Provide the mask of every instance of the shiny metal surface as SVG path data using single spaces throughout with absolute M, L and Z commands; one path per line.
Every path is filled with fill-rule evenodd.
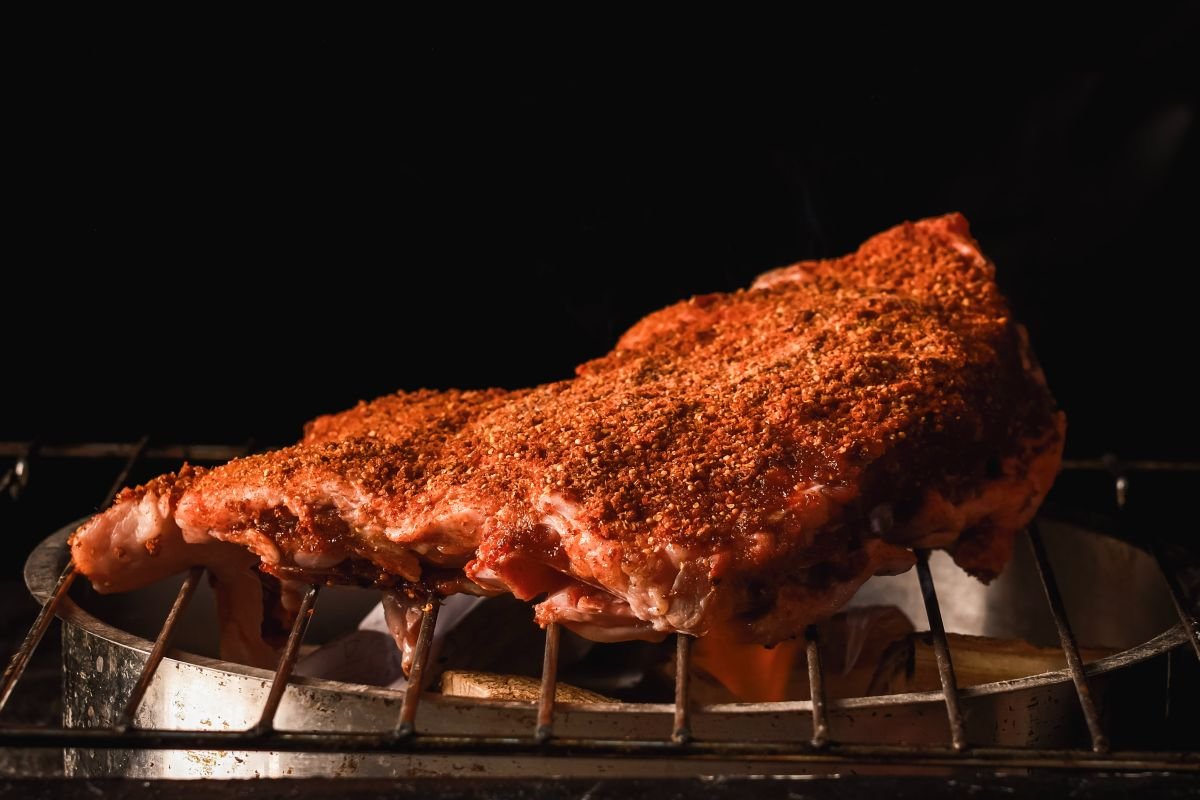
M 1062 524 L 1045 523 L 1042 533 L 1080 644 L 1128 648 L 1086 668 L 1098 706 L 1112 729 L 1153 724 L 1163 713 L 1164 654 L 1185 642 L 1185 635 L 1173 621 L 1169 596 L 1151 558 L 1123 543 Z M 480 755 L 465 752 L 383 754 L 97 749 L 66 752 L 67 774 L 151 777 L 357 775 L 668 775 L 823 770 L 830 767 L 767 759 L 671 758 L 607 760 L 595 757 L 547 758 L 515 752 Z M 165 582 L 153 603 L 143 592 L 96 601 L 66 597 L 57 612 L 63 618 L 66 726 L 103 729 L 116 723 L 153 645 L 138 612 L 159 625 L 179 585 Z M 151 681 L 135 719 L 136 727 L 172 730 L 234 731 L 252 729 L 270 693 L 271 673 L 187 652 L 171 651 Z M 1069 672 L 1065 669 L 1024 679 L 959 689 L 965 739 L 972 747 L 1011 746 L 1059 748 L 1084 744 L 1088 738 Z M 1028 549 L 1019 542 L 1013 566 L 988 588 L 965 576 L 938 553 L 929 559 L 948 631 L 1020 638 L 1053 645 L 1055 633 Z M 851 750 L 855 745 L 949 746 L 951 738 L 941 691 L 825 702 L 829 741 Z M 277 731 L 388 732 L 395 727 L 403 698 L 395 691 L 294 676 L 281 697 L 273 725 Z M 717 705 L 692 709 L 687 723 L 695 742 L 809 742 L 814 736 L 810 702 Z M 538 704 L 457 699 L 426 692 L 413 721 L 423 735 L 525 736 L 536 727 Z M 673 704 L 555 704 L 552 742 L 587 737 L 672 739 L 676 709 Z M 900 606 L 920 628 L 925 620 L 921 593 L 913 574 L 871 581 L 855 604 L 888 602 Z M 65 561 L 66 528 L 46 540 L 26 562 L 26 579 L 33 594 L 45 600 Z M 363 594 L 324 591 L 309 637 L 318 641 L 363 611 Z M 215 626 L 208 603 L 198 595 L 177 635 L 180 648 L 201 649 Z M 1140 699 L 1136 704 L 1105 702 L 1132 692 Z

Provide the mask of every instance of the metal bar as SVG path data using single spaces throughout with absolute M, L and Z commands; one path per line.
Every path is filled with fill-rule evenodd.
M 430 598 L 425 605 L 413 657 L 413 661 L 403 699 L 399 723 L 395 731 L 395 736 L 402 740 L 413 736 L 415 732 L 415 720 L 423 689 L 423 683 L 426 667 L 431 654 L 431 649 L 440 603 L 437 598 Z
M 1092 750 L 1097 753 L 1106 753 L 1109 749 L 1109 741 L 1104 733 L 1099 713 L 1090 689 L 1079 652 L 1077 641 L 1073 633 L 1048 555 L 1035 519 L 1028 529 L 1028 538 L 1052 616 L 1059 635 L 1060 642 L 1080 703 L 1092 742 Z
M 132 727 L 135 716 L 154 675 L 166 652 L 177 624 L 194 593 L 204 573 L 204 566 L 193 566 L 189 571 L 180 589 L 149 654 L 145 665 L 115 726 L 118 731 L 124 731 Z
M 1169 566 L 1170 562 L 1166 559 L 1159 543 L 1155 541 L 1151 546 L 1152 553 L 1167 584 L 1173 605 L 1197 658 L 1200 659 L 1200 621 L 1195 614 L 1190 611 L 1182 586 L 1174 569 Z
M 553 622 L 546 626 L 546 635 L 535 737 L 540 741 L 547 741 L 552 736 L 555 699 L 557 685 L 557 671 L 559 656 L 560 628 L 558 624 Z
M 952 749 L 956 752 L 964 750 L 966 745 L 964 727 L 959 697 L 959 693 L 950 652 L 934 584 L 928 563 L 929 553 L 925 550 L 917 550 L 917 573 L 931 631 L 940 680 L 945 701 L 950 729 Z
M 531 736 L 476 736 L 464 734 L 419 735 L 398 741 L 406 751 L 419 753 L 534 754 L 567 757 L 578 754 L 697 758 L 753 757 L 788 762 L 818 764 L 841 763 L 994 767 L 998 764 L 1059 769 L 1156 769 L 1200 772 L 1200 752 L 1121 751 L 1103 755 L 1084 750 L 1007 747 L 977 747 L 962 755 L 946 747 L 834 744 L 815 752 L 807 742 L 692 741 L 682 745 L 664 739 L 554 738 L 544 743 Z M 392 733 L 312 731 L 224 732 L 135 729 L 122 733 L 106 728 L 52 729 L 29 727 L 0 729 L 0 747 L 18 747 L 217 750 L 226 749 L 298 752 L 387 752 L 396 750 L 398 742 Z
M 37 442 L 18 443 L 14 451 L 5 455 L 16 456 L 17 460 L 11 468 L 6 471 L 0 481 L 0 492 L 7 493 L 12 501 L 18 501 L 28 484 L 32 457 L 37 447 Z
M 133 468 L 145 452 L 149 442 L 149 435 L 144 435 L 133 446 L 123 467 L 116 477 L 100 506 L 102 510 L 110 504 L 117 494 L 124 486 Z
M 1155 537 L 1138 537 L 1146 543 L 1167 585 L 1171 600 L 1182 627 L 1198 659 L 1200 659 L 1200 621 L 1192 610 L 1181 583 L 1171 561 L 1167 558 L 1160 542 Z M 1109 457 L 1104 460 L 1105 465 L 1113 473 L 1117 513 L 1122 535 L 1129 539 L 1129 533 L 1126 529 L 1126 506 L 1128 501 L 1129 481 L 1124 469 L 1130 465 L 1119 461 L 1114 457 Z
M 1200 471 L 1200 462 L 1190 461 L 1134 460 L 1122 463 L 1126 468 L 1137 471 L 1193 472 Z M 1113 466 L 1113 459 L 1109 457 L 1088 459 L 1064 459 L 1062 463 L 1063 469 L 1072 470 L 1095 471 L 1111 471 Z
M 77 574 L 74 563 L 70 561 L 64 569 L 59 578 L 50 597 L 42 607 L 17 651 L 12 657 L 4 672 L 2 688 L 0 692 L 0 712 L 4 709 L 16 686 L 28 665 L 29 661 L 48 628 L 58 606 L 67 593 Z
M 320 586 L 315 584 L 309 586 L 303 597 L 272 681 L 271 688 L 257 724 L 252 730 L 260 734 L 273 730 L 273 722 L 298 656 L 300 648 L 312 617 L 313 609 Z
M 78 572 L 72 561 L 63 570 L 50 597 L 40 610 L 25 638 L 6 668 L 0 693 L 0 712 L 4 708 L 50 624 L 59 604 L 70 588 Z M 144 451 L 148 442 L 148 436 L 143 436 L 133 447 L 126 461 L 101 505 L 107 506 L 119 490 Z M 33 445 L 29 444 L 26 449 L 31 453 Z
M 826 696 L 819 647 L 818 628 L 814 625 L 809 625 L 806 631 L 806 652 L 812 712 L 812 732 L 811 743 L 814 748 L 819 749 L 828 745 L 828 727 L 826 707 Z
M 1147 547 L 1157 563 L 1171 597 L 1171 603 L 1190 642 L 1197 658 L 1200 658 L 1200 620 L 1196 618 L 1179 577 L 1163 549 L 1162 543 L 1150 536 L 1145 536 L 1140 539 L 1146 542 Z M 1126 505 L 1129 500 L 1129 480 L 1124 470 L 1128 465 L 1109 457 L 1105 462 L 1112 474 L 1116 494 L 1117 518 L 1121 525 L 1121 533 L 1129 537 L 1126 528 Z
M 671 740 L 674 744 L 681 745 L 690 742 L 692 738 L 690 723 L 690 675 L 691 637 L 682 633 L 676 633 L 675 689 L 673 730 Z
M 246 444 L 166 444 L 146 447 L 143 456 L 149 459 L 184 461 L 225 461 L 245 455 L 249 449 Z M 39 455 L 51 458 L 86 459 L 117 458 L 127 458 L 135 451 L 139 443 L 98 443 L 57 444 L 47 443 L 36 448 Z M 0 457 L 21 457 L 31 446 L 31 442 L 0 442 Z

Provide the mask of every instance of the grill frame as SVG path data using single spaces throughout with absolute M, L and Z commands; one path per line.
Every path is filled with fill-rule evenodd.
M 278 731 L 273 723 L 302 644 L 320 586 L 312 585 L 306 591 L 257 723 L 247 730 L 223 732 L 139 729 L 131 722 L 169 646 L 173 630 L 204 572 L 194 567 L 182 585 L 121 716 L 111 728 L 36 728 L 0 724 L 0 745 L 12 747 L 229 750 L 330 753 L 528 754 L 555 757 L 587 756 L 697 759 L 766 759 L 804 766 L 877 765 L 1139 770 L 1148 769 L 1200 771 L 1200 753 L 1184 751 L 1112 751 L 1092 697 L 1089 678 L 1109 659 L 1084 667 L 1036 521 L 1029 531 L 1032 551 L 1091 741 L 1091 750 L 972 746 L 966 738 L 952 654 L 943 626 L 927 552 L 918 551 L 917 573 L 930 623 L 950 737 L 950 747 L 839 743 L 830 740 L 816 626 L 805 631 L 809 670 L 812 738 L 805 742 L 738 742 L 697 740 L 691 732 L 690 637 L 677 633 L 674 721 L 670 737 L 660 739 L 566 738 L 554 735 L 559 629 L 551 624 L 547 632 L 536 724 L 528 736 L 427 735 L 416 730 L 416 715 L 422 696 L 421 673 L 426 669 L 439 605 L 432 597 L 424 610 L 414 661 L 414 675 L 403 695 L 396 726 L 389 732 Z M 38 448 L 34 443 L 0 443 L 0 455 L 18 459 L 1 481 L 14 500 L 28 483 L 33 455 L 67 458 L 125 458 L 122 467 L 100 507 L 106 506 L 144 457 L 222 460 L 246 454 L 252 446 L 151 445 L 147 436 L 134 443 L 97 443 Z M 11 697 L 37 645 L 64 602 L 77 573 L 68 563 L 4 674 L 0 700 L 0 712 Z M 1146 537 L 1141 540 L 1155 560 L 1166 581 L 1180 623 L 1153 641 L 1167 637 L 1167 650 L 1188 643 L 1200 659 L 1200 625 L 1158 539 Z M 1104 470 L 1112 476 L 1119 525 L 1124 529 L 1131 470 L 1200 470 L 1200 464 L 1149 461 L 1124 464 L 1108 458 L 1064 463 L 1065 470 Z

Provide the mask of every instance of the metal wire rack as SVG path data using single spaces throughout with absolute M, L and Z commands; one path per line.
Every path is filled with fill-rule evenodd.
M 952 656 L 926 551 L 918 551 L 916 574 L 928 616 L 949 730 L 949 747 L 840 743 L 830 738 L 817 626 L 805 630 L 812 736 L 807 742 L 708 741 L 692 736 L 692 703 L 689 681 L 692 637 L 676 634 L 673 732 L 668 739 L 562 738 L 554 732 L 560 630 L 557 624 L 547 626 L 536 723 L 527 736 L 423 735 L 415 726 L 440 603 L 432 596 L 424 607 L 410 677 L 393 730 L 380 732 L 279 731 L 273 725 L 311 620 L 320 585 L 310 585 L 305 591 L 256 724 L 243 731 L 216 732 L 135 728 L 134 718 L 169 647 L 177 625 L 202 578 L 204 568 L 192 567 L 178 592 L 121 714 L 111 728 L 50 728 L 11 724 L 0 726 L 0 746 L 46 748 L 112 748 L 250 750 L 326 753 L 468 753 L 706 758 L 765 758 L 809 765 L 866 764 L 886 765 L 1140 770 L 1153 769 L 1200 771 L 1200 752 L 1113 751 L 1089 686 L 1089 679 L 1036 521 L 1028 531 L 1031 549 L 1090 738 L 1090 749 L 975 746 L 967 739 Z M 125 458 L 124 463 L 100 506 L 107 506 L 143 458 L 220 461 L 246 454 L 252 446 L 151 445 L 147 436 L 136 442 L 38 446 L 34 443 L 0 443 L 0 456 L 17 459 L 0 479 L 0 490 L 17 500 L 29 482 L 31 459 L 36 455 L 63 458 Z M 78 574 L 73 564 L 68 564 L 3 674 L 0 711 L 8 704 L 33 654 Z M 1123 524 L 1132 471 L 1200 470 L 1200 464 L 1151 461 L 1123 463 L 1106 458 L 1066 462 L 1065 469 L 1109 472 L 1112 477 L 1119 523 Z M 1200 624 L 1159 541 L 1141 537 L 1164 577 L 1185 638 L 1200 659 Z

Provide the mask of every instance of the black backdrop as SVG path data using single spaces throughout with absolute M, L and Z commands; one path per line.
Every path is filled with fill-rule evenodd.
M 305 419 L 396 388 L 518 386 L 566 377 L 576 363 L 603 352 L 641 314 L 691 294 L 742 287 L 764 269 L 807 257 L 836 255 L 901 220 L 961 209 L 990 256 L 1069 416 L 1071 453 L 1194 457 L 1197 231 L 1200 128 L 1193 12 L 1178 7 L 1105 27 L 1093 51 L 1121 56 L 1032 63 L 1018 41 L 978 51 L 961 41 L 952 59 L 930 61 L 799 58 L 750 63 L 702 48 L 677 58 L 642 51 L 636 63 L 618 49 L 508 57 L 413 36 L 380 57 L 355 53 L 352 40 L 330 50 L 324 38 L 249 62 L 213 43 L 173 58 L 170 41 L 150 53 L 88 44 L 64 66 L 52 54 L 22 66 L 9 119 L 13 209 L 7 218 L 5 374 L 0 439 L 129 439 L 147 431 L 164 440 L 286 442 Z

